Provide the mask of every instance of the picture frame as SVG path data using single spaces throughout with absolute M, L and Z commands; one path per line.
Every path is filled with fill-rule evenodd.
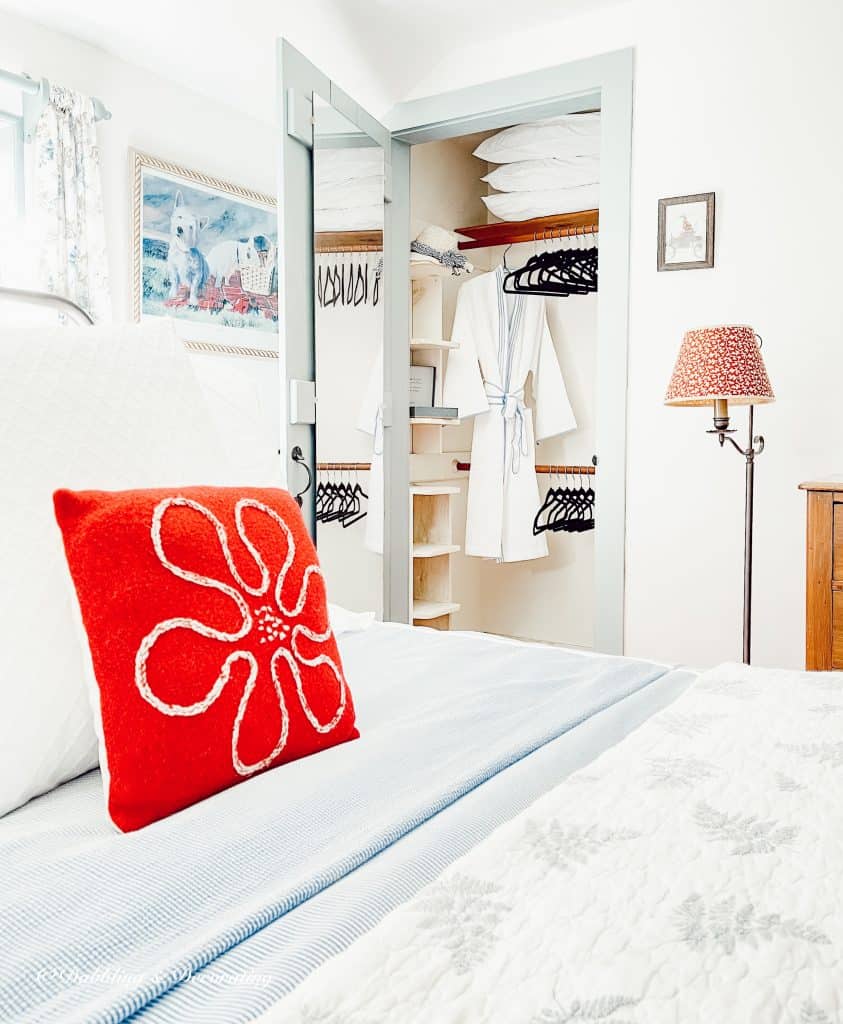
M 658 205 L 657 260 L 657 271 L 668 271 L 712 268 L 714 264 L 715 218 L 715 192 L 659 199 Z
M 278 252 L 277 201 L 272 196 L 130 149 L 132 316 L 137 323 L 150 317 L 171 316 L 178 332 L 186 341 L 278 352 Z
M 433 407 L 435 402 L 436 369 L 432 366 L 411 364 L 409 368 L 409 403 L 411 408 L 417 407 Z

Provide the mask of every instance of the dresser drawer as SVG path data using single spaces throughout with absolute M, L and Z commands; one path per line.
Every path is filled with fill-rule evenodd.
M 843 670 L 843 490 L 842 479 L 831 482 L 814 482 L 801 485 L 807 492 L 806 609 L 806 667 L 810 670 Z
M 833 514 L 833 544 L 832 577 L 834 581 L 843 582 L 843 503 L 837 500 L 843 496 L 838 493 L 834 495 Z
M 832 630 L 831 663 L 831 669 L 843 669 L 843 590 L 834 590 L 832 594 Z

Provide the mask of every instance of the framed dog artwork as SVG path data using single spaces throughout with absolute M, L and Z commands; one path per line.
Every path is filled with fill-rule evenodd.
M 165 315 L 176 319 L 180 334 L 187 340 L 277 350 L 278 278 L 276 201 L 271 197 L 130 149 L 132 184 L 132 295 L 134 320 Z

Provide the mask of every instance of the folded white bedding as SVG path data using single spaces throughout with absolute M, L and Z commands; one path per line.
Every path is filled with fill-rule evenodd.
M 384 220 L 384 207 L 382 202 L 372 205 L 343 209 L 329 208 L 325 209 L 317 208 L 314 212 L 315 230 L 319 232 L 328 231 L 346 231 L 383 229 Z
M 542 159 L 520 161 L 500 165 L 481 179 L 497 190 L 503 192 L 526 192 L 550 189 L 564 189 L 599 183 L 599 156 L 582 156 L 568 158 L 551 157 Z
M 383 174 L 378 174 L 327 184 L 316 182 L 314 196 L 315 206 L 320 209 L 338 209 L 376 205 L 383 202 Z
M 0 907 L 0 1018 L 41 1024 L 125 1020 L 179 988 L 181 1012 L 162 1009 L 161 1021 L 251 1020 L 254 1013 L 225 1013 L 211 995 L 208 1011 L 196 1012 L 203 995 L 183 981 L 223 959 L 240 964 L 250 960 L 249 937 L 277 964 L 262 940 L 274 925 L 353 874 L 496 777 L 536 755 L 549 775 L 563 766 L 543 760 L 539 751 L 567 736 L 582 755 L 613 738 L 602 730 L 581 729 L 620 703 L 649 701 L 649 690 L 671 673 L 663 666 L 626 659 L 583 655 L 543 645 L 504 643 L 492 638 L 382 624 L 342 639 L 342 656 L 355 699 L 361 738 L 257 776 L 126 837 L 101 826 L 103 816 L 69 815 L 73 828 L 53 828 L 48 810 L 63 799 L 56 793 L 0 823 L 0 877 L 5 887 Z M 280 928 L 282 968 L 271 968 L 273 990 L 282 993 L 349 933 L 328 911 L 314 936 L 316 949 L 297 944 L 295 934 Z M 408 884 L 400 878 L 373 891 L 351 933 L 373 922 Z M 422 871 L 435 872 L 449 860 L 445 837 L 422 860 Z M 516 772 L 515 789 L 552 783 Z M 243 991 L 243 1001 L 263 994 Z
M 599 207 L 599 184 L 591 184 L 572 188 L 548 189 L 520 192 L 503 193 L 482 197 L 484 203 L 491 213 L 507 221 L 520 221 L 540 217 L 571 213 Z
M 600 144 L 600 113 L 565 115 L 510 127 L 483 141 L 474 151 L 475 157 L 494 163 L 500 163 L 556 157 L 598 156 Z
M 677 702 L 489 837 L 356 944 L 312 974 L 290 998 L 260 1019 L 268 1024 L 322 1020 L 424 1024 L 605 1021 L 614 1024 L 829 1024 L 843 1015 L 843 916 L 839 894 L 843 868 L 843 819 L 840 812 L 840 776 L 843 769 L 843 685 L 837 675 L 781 672 L 726 665 L 700 678 Z

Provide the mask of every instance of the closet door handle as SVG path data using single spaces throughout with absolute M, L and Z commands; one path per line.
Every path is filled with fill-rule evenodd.
M 295 499 L 300 508 L 303 504 L 303 495 L 309 491 L 312 485 L 313 479 L 311 470 L 303 454 L 301 447 L 297 445 L 291 449 L 291 460 L 304 468 L 307 474 L 307 481 L 305 487 L 299 492 L 295 494 Z

